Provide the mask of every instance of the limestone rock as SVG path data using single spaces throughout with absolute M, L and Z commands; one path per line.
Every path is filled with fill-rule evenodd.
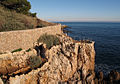
M 22 51 L 20 52 L 11 53 L 1 54 L 0 57 L 0 74 L 4 74 L 3 75 L 7 74 L 11 74 L 16 72 L 16 70 L 19 74 L 18 70 L 25 72 L 24 71 L 23 69 L 25 69 L 26 72 L 26 69 L 29 69 L 27 62 L 27 59 L 31 56 L 36 56 L 36 52 L 37 51 L 33 50 L 29 52 Z
M 50 83 L 55 83 L 59 81 L 70 81 L 77 82 L 79 78 L 79 81 L 84 81 L 85 83 L 89 83 L 94 84 L 94 80 L 93 80 L 95 75 L 94 74 L 94 65 L 95 57 L 94 42 L 88 43 L 83 43 L 77 42 L 75 43 L 71 38 L 67 37 L 67 38 L 63 36 L 61 40 L 62 40 L 62 44 L 57 46 L 52 47 L 47 53 L 46 55 L 48 56 L 48 63 L 47 63 L 40 69 L 43 70 L 39 72 L 40 79 L 40 83 L 44 82 L 45 83 L 49 82 Z
M 9 82 L 10 80 L 10 84 L 38 84 L 38 79 L 39 81 L 38 76 L 38 74 L 39 70 L 32 70 L 30 73 L 21 75 L 19 77 L 18 75 L 14 77 L 10 77 Z
M 59 36 L 61 44 L 59 45 L 54 46 L 51 48 L 52 49 L 46 50 L 45 55 L 48 61 L 40 68 L 38 68 L 35 70 L 33 70 L 25 74 L 17 75 L 14 77 L 10 77 L 9 80 L 10 84 L 66 84 L 68 83 L 73 84 L 77 83 L 78 84 L 94 84 L 94 65 L 95 57 L 94 42 L 77 42 L 75 41 L 71 38 L 67 36 L 64 35 L 60 35 L 62 36 Z M 17 59 L 19 61 L 13 61 L 15 65 L 18 64 L 20 64 L 21 67 L 25 66 L 23 60 L 27 59 L 26 58 L 26 55 L 25 57 L 20 55 L 16 55 L 18 56 Z M 10 59 L 14 58 L 12 54 L 11 58 Z M 10 64 L 12 64 L 11 62 L 10 60 Z M 15 57 L 17 56 L 15 55 L 14 55 Z M 7 63 L 8 66 L 9 63 Z M 5 67 L 4 71 L 6 69 Z M 22 61 L 21 59 L 22 57 Z M 8 60 L 6 61 L 8 62 Z
M 0 79 L 0 84 L 4 84 L 1 78 Z

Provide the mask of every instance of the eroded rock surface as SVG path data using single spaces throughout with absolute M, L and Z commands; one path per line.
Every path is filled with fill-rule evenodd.
M 59 37 L 61 42 L 60 45 L 53 46 L 51 49 L 47 50 L 46 49 L 45 55 L 48 61 L 40 68 L 38 68 L 35 70 L 33 70 L 26 74 L 17 75 L 14 77 L 10 77 L 8 81 L 9 81 L 10 84 L 59 84 L 63 83 L 76 84 L 94 84 L 94 77 L 95 77 L 94 73 L 95 53 L 94 46 L 94 42 L 79 42 L 72 40 L 73 39 L 69 37 L 64 35 L 60 35 Z M 21 62 L 20 64 L 22 64 Z
M 106 75 L 103 75 L 105 74 L 101 71 L 97 72 L 96 75 L 95 80 L 95 84 L 120 84 L 120 73 L 115 70 L 111 70 L 113 71 L 110 71 L 110 73 Z
M 0 84 L 4 84 L 1 78 L 0 79 Z
M 30 70 L 29 64 L 28 66 L 27 59 L 31 56 L 36 56 L 36 51 L 33 49 L 32 51 L 28 52 L 23 51 L 19 52 L 11 53 L 10 51 L 9 53 L 0 55 L 0 74 L 4 75 L 9 74 L 16 74 L 20 72 L 26 72 L 29 68 Z

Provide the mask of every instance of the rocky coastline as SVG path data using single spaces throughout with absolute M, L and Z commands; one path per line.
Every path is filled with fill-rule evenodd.
M 52 47 L 51 49 L 46 50 L 46 52 L 44 53 L 47 60 L 41 66 L 38 64 L 39 65 L 34 68 L 31 68 L 30 64 L 28 62 L 28 58 L 32 56 L 32 57 L 36 57 L 37 55 L 37 53 L 35 49 L 33 49 L 29 52 L 24 51 L 24 50 L 19 52 L 3 54 L 0 55 L 0 64 L 1 84 L 2 84 L 2 82 L 10 84 L 49 84 L 68 83 L 73 83 L 77 82 L 82 84 L 83 82 L 90 83 L 94 82 L 94 63 L 95 57 L 94 42 L 82 42 L 76 41 L 66 35 L 57 35 L 60 39 L 60 44 Z
M 112 71 L 109 75 L 105 77 L 102 72 L 95 73 L 94 68 L 95 70 L 95 55 L 94 42 L 92 41 L 88 41 L 82 40 L 84 41 L 78 41 L 74 40 L 70 37 L 64 34 L 60 34 L 56 36 L 60 38 L 60 44 L 52 47 L 50 49 L 46 49 L 45 45 L 43 44 L 37 44 L 34 46 L 42 46 L 43 49 L 44 47 L 45 52 L 44 52 L 38 56 L 38 53 L 34 48 L 29 51 L 29 52 L 24 50 L 17 52 L 12 53 L 10 52 L 4 54 L 0 54 L 0 84 L 119 84 L 120 80 L 120 75 L 118 72 L 114 71 Z M 43 54 L 45 57 L 44 59 L 42 56 Z M 41 62 L 39 59 L 42 59 L 42 64 Z

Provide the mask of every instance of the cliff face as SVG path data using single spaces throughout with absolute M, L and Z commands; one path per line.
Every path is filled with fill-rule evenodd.
M 53 46 L 51 49 L 47 50 L 46 50 L 45 54 L 47 61 L 47 62 L 43 64 L 44 65 L 33 70 L 32 68 L 31 72 L 28 68 L 27 70 L 24 68 L 31 66 L 29 65 L 25 66 L 20 68 L 18 68 L 15 70 L 11 71 L 8 75 L 14 73 L 14 76 L 9 76 L 9 78 L 5 80 L 11 84 L 55 84 L 68 83 L 77 84 L 75 83 L 82 84 L 86 84 L 86 83 L 90 84 L 94 84 L 94 78 L 95 76 L 94 71 L 95 57 L 94 42 L 87 41 L 83 41 L 79 42 L 72 40 L 73 39 L 69 37 L 64 35 L 59 35 L 60 41 L 61 42 L 60 45 Z M 31 50 L 32 54 L 26 53 L 23 55 L 30 54 L 29 56 L 37 54 L 34 49 L 32 51 Z M 23 62 L 23 66 L 28 58 L 24 58 Z M 6 73 L 2 71 L 4 70 L 0 70 L 1 75 L 2 74 L 6 74 Z M 16 61 L 11 61 L 9 65 L 15 62 Z M 8 63 L 7 65 L 0 67 L 2 68 L 8 66 Z M 21 65 L 21 62 L 17 62 L 18 65 Z M 2 58 L 2 62 L 3 61 L 6 59 L 4 58 Z M 21 57 L 25 57 L 21 54 Z M 10 56 L 14 58 L 14 56 L 12 55 Z M 16 73 L 14 72 L 18 71 L 18 73 Z M 8 60 L 12 60 L 11 58 Z M 9 73 L 9 69 L 7 69 L 8 71 Z M 21 73 L 18 75 L 16 74 Z M 26 72 L 28 73 L 23 73 Z M 19 53 L 21 53 L 20 51 Z M 0 56 L 2 57 L 2 55 Z M 18 58 L 17 60 L 19 60 Z M 13 70 L 13 67 L 12 68 Z

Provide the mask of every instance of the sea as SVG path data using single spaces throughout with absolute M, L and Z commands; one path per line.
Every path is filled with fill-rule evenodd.
M 63 25 L 66 25 L 70 27 L 65 29 L 66 30 L 70 32 L 67 32 L 67 35 L 71 37 L 76 40 L 90 40 L 95 41 L 95 49 L 96 53 L 95 62 L 95 71 L 102 71 L 106 74 L 108 74 L 111 70 L 115 70 L 119 72 L 120 72 L 120 23 L 116 22 L 57 22 L 60 23 Z

